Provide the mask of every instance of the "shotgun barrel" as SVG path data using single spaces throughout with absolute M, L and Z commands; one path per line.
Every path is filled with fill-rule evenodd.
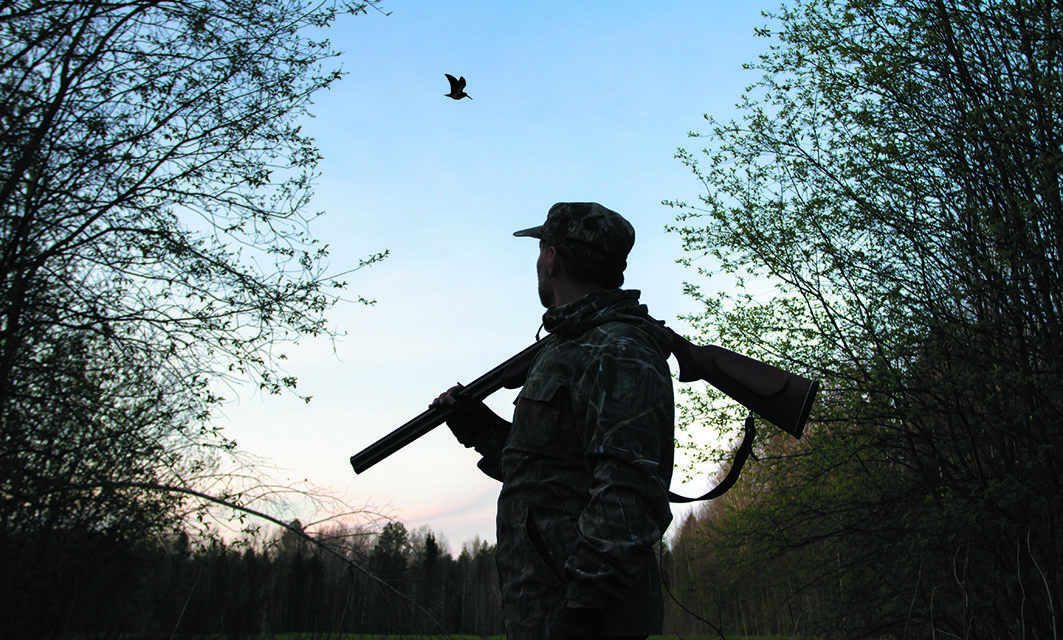
M 351 457 L 350 462 L 355 472 L 360 474 L 367 469 L 423 436 L 444 422 L 451 411 L 449 407 L 440 407 L 427 410 Z M 545 340 L 533 344 L 463 387 L 462 395 L 473 400 L 480 401 L 502 388 L 515 389 L 523 385 L 527 377 L 527 373 L 534 359 L 545 346 Z

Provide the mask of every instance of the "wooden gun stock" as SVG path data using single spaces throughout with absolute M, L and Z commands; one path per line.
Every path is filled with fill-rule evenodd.
M 714 345 L 697 346 L 673 332 L 673 350 L 680 367 L 679 378 L 681 382 L 704 380 L 766 420 L 799 439 L 818 390 L 818 382 L 809 380 L 770 365 Z M 449 406 L 429 409 L 350 458 L 350 462 L 356 473 L 360 473 L 424 435 L 444 422 L 450 413 Z M 530 346 L 464 387 L 462 395 L 479 402 L 501 388 L 514 389 L 523 386 L 532 363 L 546 343 L 542 340 Z
M 698 346 L 673 332 L 673 350 L 680 367 L 679 378 L 681 382 L 704 380 L 764 419 L 799 439 L 818 391 L 819 383 L 715 345 Z
M 350 462 L 355 472 L 359 474 L 395 452 L 413 442 L 444 422 L 450 413 L 450 407 L 440 407 L 427 410 L 350 458 Z M 513 389 L 523 386 L 532 362 L 545 345 L 545 340 L 533 344 L 514 356 L 463 387 L 462 396 L 473 400 L 480 401 L 502 388 Z

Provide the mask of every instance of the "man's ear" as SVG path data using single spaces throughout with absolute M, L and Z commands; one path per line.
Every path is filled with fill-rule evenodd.
M 554 276 L 557 268 L 558 254 L 556 247 L 551 245 L 549 246 L 544 246 L 543 253 L 543 264 L 546 274 L 551 277 Z

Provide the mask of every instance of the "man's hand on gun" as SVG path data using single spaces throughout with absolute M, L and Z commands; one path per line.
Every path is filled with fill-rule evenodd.
M 441 394 L 430 403 L 429 408 L 435 409 L 452 406 L 456 401 L 455 395 L 463 389 L 462 385 L 458 384 L 450 388 Z
M 467 448 L 475 448 L 492 429 L 508 429 L 509 423 L 494 413 L 481 401 L 470 401 L 463 397 L 461 392 L 464 386 L 457 384 L 435 398 L 429 406 L 434 409 L 449 407 L 451 412 L 445 421 L 457 440 Z

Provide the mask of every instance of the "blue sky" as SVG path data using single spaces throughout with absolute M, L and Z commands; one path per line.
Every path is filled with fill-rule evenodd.
M 377 13 L 341 20 L 330 34 L 347 76 L 318 97 L 304 129 L 315 137 L 324 156 L 312 208 L 324 211 L 313 233 L 330 245 L 332 270 L 344 272 L 368 254 L 388 249 L 387 261 L 351 275 L 349 296 L 376 299 L 375 307 L 342 302 L 330 313 L 335 328 L 347 334 L 334 344 L 319 339 L 286 349 L 289 369 L 312 402 L 241 392 L 227 408 L 222 423 L 243 448 L 272 462 L 280 479 L 303 480 L 403 520 L 411 530 L 426 525 L 446 537 L 453 552 L 474 535 L 493 542 L 496 483 L 475 470 L 476 456 L 455 443 L 445 426 L 359 476 L 350 471 L 348 457 L 422 411 L 431 398 L 457 381 L 467 382 L 532 342 L 543 312 L 535 295 L 535 241 L 512 237 L 512 231 L 541 223 L 550 205 L 558 201 L 597 201 L 626 215 L 638 231 L 624 286 L 641 290 L 652 314 L 681 329 L 677 316 L 695 310 L 681 285 L 695 276 L 674 263 L 681 253 L 679 238 L 663 230 L 676 213 L 660 204 L 663 199 L 696 200 L 700 186 L 673 155 L 677 146 L 696 146 L 685 134 L 704 127 L 703 113 L 726 119 L 754 76 L 741 68 L 770 44 L 752 31 L 768 22 L 760 11 L 777 9 L 777 2 L 520 2 L 392 0 L 387 18 Z M 451 101 L 444 73 L 465 77 L 472 100 Z M 508 417 L 513 394 L 500 393 L 488 403 Z

